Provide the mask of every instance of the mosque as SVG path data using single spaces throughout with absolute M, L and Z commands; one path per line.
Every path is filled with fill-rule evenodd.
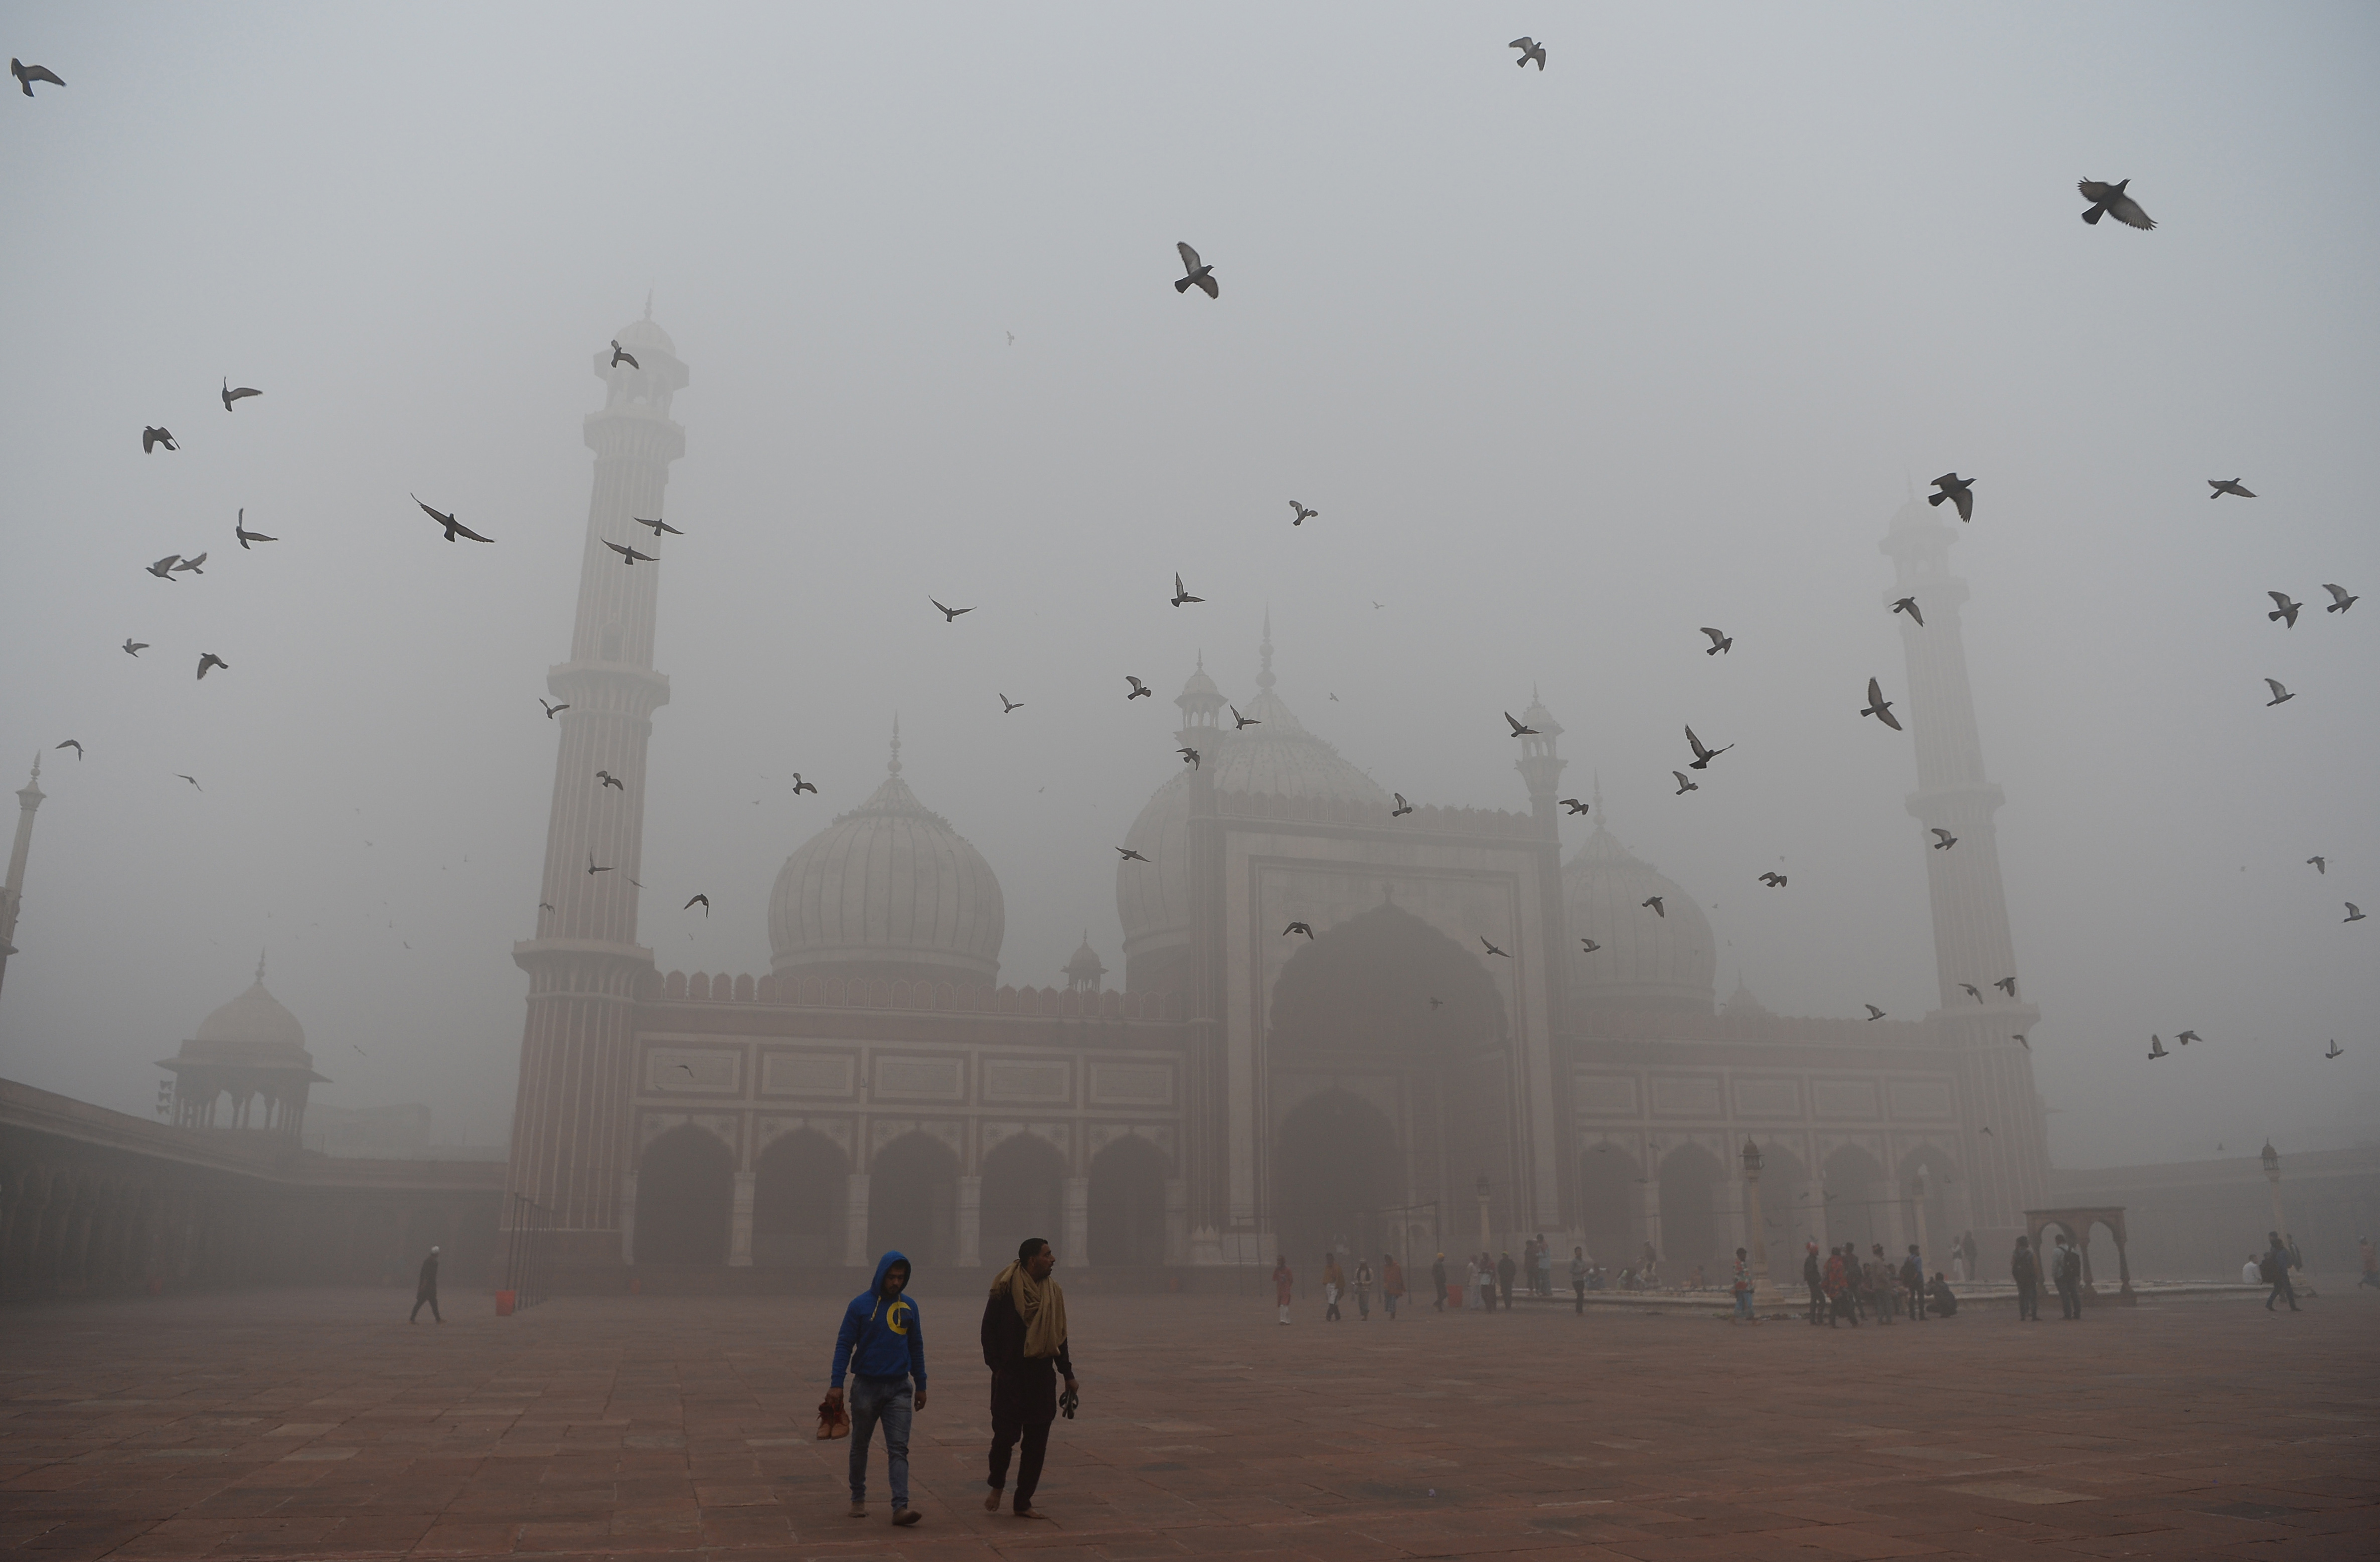
M 1887 527 L 1896 596 L 1924 591 L 1928 623 L 1902 627 L 1918 771 L 1911 849 L 1937 824 L 1961 837 L 1957 852 L 1925 852 L 1941 1005 L 1919 1021 L 1778 1017 L 1742 991 L 1718 1001 L 1714 931 L 1694 900 L 1601 824 L 1565 863 L 1557 829 L 1561 725 L 1532 704 L 1509 807 L 1392 809 L 1390 796 L 1300 721 L 1278 685 L 1268 628 L 1243 730 L 1219 719 L 1232 698 L 1201 665 L 1175 696 L 1181 744 L 1201 753 L 1148 799 L 1125 842 L 1148 860 L 1118 864 L 1122 990 L 1086 938 L 1059 988 L 1000 984 L 1004 908 L 996 868 L 903 780 L 897 733 L 882 783 L 788 857 L 771 898 L 766 975 L 662 973 L 636 937 L 647 742 L 670 684 L 650 664 L 661 567 L 624 569 L 603 545 L 660 507 L 684 434 L 669 409 L 689 377 L 668 335 L 648 319 L 618 333 L 635 364 L 593 357 L 607 400 L 585 423 L 595 467 L 572 648 L 548 677 L 563 713 L 537 933 L 513 951 L 529 981 L 506 1205 L 552 1225 L 564 1267 L 579 1277 L 857 1267 L 892 1244 L 937 1267 L 994 1265 L 1027 1233 L 1052 1236 L 1072 1266 L 1171 1272 L 1178 1278 L 1342 1246 L 1405 1254 L 1518 1248 L 1533 1233 L 1618 1264 L 1651 1243 L 1670 1276 L 1759 1241 L 1787 1276 L 1804 1239 L 1946 1248 L 1962 1231 L 2002 1252 L 2048 1193 L 2045 1117 L 2033 1081 L 1992 820 L 2001 794 L 1985 778 L 1964 666 L 1952 528 L 1912 502 Z

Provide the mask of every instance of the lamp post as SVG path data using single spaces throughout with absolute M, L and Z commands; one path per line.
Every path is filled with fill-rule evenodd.
M 1764 1224 L 1759 1193 L 1759 1176 L 1763 1167 L 1763 1158 L 1752 1138 L 1748 1135 L 1741 1154 L 1745 1184 L 1744 1205 L 1753 1286 L 1755 1302 L 1768 1300 L 1772 1289 L 1769 1283 Z
M 1491 1184 L 1484 1171 L 1476 1180 L 1475 1190 L 1478 1201 L 1480 1220 L 1480 1237 L 1483 1253 L 1492 1253 L 1495 1247 L 1490 1225 L 1489 1205 Z

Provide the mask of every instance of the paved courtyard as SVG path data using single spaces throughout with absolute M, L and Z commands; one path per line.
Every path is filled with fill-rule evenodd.
M 1415 1315 L 1326 1327 L 1312 1303 L 1285 1329 L 1260 1299 L 1070 1297 L 1085 1411 L 1055 1432 L 1038 1523 L 982 1511 L 987 1417 L 973 1298 L 922 1295 L 934 1395 L 915 1433 L 917 1529 L 890 1528 L 879 1453 L 868 1520 L 844 1516 L 844 1445 L 813 1440 L 836 1305 L 813 1299 L 566 1298 L 500 1321 L 485 1295 L 454 1295 L 446 1326 L 407 1327 L 400 1292 L 275 1292 L 0 1311 L 0 1551 L 57 1558 L 635 1556 L 1393 1558 L 1519 1552 L 1609 1558 L 2225 1556 L 2281 1559 L 2380 1556 L 2380 1293 L 2338 1291 L 2277 1317 L 2242 1300 L 2184 1300 L 2021 1327 L 2010 1308 L 1857 1332 L 1627 1313 Z

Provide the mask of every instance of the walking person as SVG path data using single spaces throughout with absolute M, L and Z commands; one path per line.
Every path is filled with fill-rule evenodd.
M 437 1292 L 440 1247 L 433 1245 L 419 1268 L 417 1286 L 417 1297 L 408 1318 L 408 1324 L 417 1323 L 419 1311 L 425 1303 L 431 1308 L 434 1323 L 443 1325 L 443 1316 L 440 1312 Z
M 1918 1244 L 1911 1243 L 1900 1267 L 1900 1282 L 1906 1297 L 1909 1316 L 1917 1321 L 1927 1321 L 1927 1289 L 1924 1266 Z
M 922 1514 L 909 1506 L 909 1445 L 913 1411 L 925 1409 L 927 1393 L 921 1323 L 916 1303 L 904 1293 L 913 1273 L 909 1261 L 898 1250 L 888 1250 L 880 1259 L 871 1287 L 848 1303 L 838 1334 L 831 1368 L 830 1405 L 840 1410 L 844 1399 L 846 1374 L 850 1378 L 849 1517 L 864 1518 L 868 1447 L 880 1422 L 883 1428 L 893 1525 L 905 1527 L 918 1523 Z
M 1367 1259 L 1359 1259 L 1354 1280 L 1354 1294 L 1360 1321 L 1368 1321 L 1370 1294 L 1374 1275 Z
M 1964 1265 L 1964 1277 L 1971 1282 L 1979 1277 L 1978 1265 L 1980 1251 L 1972 1231 L 1971 1229 L 1961 1235 L 1957 1245 Z
M 2028 1238 L 2018 1237 L 2010 1262 L 2010 1274 L 2017 1290 L 2020 1321 L 2039 1321 L 2038 1300 L 2039 1270 Z
M 1827 1309 L 1827 1305 L 1823 1284 L 1824 1277 L 1818 1256 L 1818 1245 L 1814 1239 L 1806 1241 L 1803 1273 L 1803 1278 L 1809 1294 L 1808 1321 L 1813 1327 L 1822 1323 Z
M 1731 1321 L 1757 1322 L 1753 1308 L 1753 1291 L 1746 1250 L 1741 1247 L 1736 1250 L 1732 1286 L 1735 1313 Z
M 981 1326 L 983 1356 L 992 1374 L 990 1399 L 993 1436 L 990 1451 L 986 1511 L 998 1512 L 1013 1450 L 1023 1444 L 1011 1511 L 1020 1520 L 1043 1517 L 1031 1502 L 1041 1474 L 1050 1428 L 1061 1408 L 1057 1381 L 1065 1382 L 1064 1411 L 1071 1420 L 1080 1397 L 1070 1353 L 1065 1304 L 1061 1288 L 1051 1277 L 1056 1255 L 1046 1239 L 1029 1238 L 1020 1243 L 1017 1260 L 1005 1266 L 992 1281 Z
M 1382 1297 L 1385 1313 L 1389 1321 L 1395 1321 L 1399 1303 L 1406 1293 L 1402 1269 L 1392 1255 L 1384 1253 L 1381 1274 Z
M 2276 1301 L 2287 1300 L 2290 1311 L 2301 1311 L 2289 1275 L 2293 1253 L 2279 1233 L 2271 1231 L 2268 1235 L 2269 1248 L 2264 1258 L 2264 1279 L 2273 1288 L 2265 1304 L 2267 1311 L 2273 1311 Z
M 1854 1299 L 1854 1283 L 1852 1277 L 1856 1265 L 1856 1257 L 1849 1243 L 1831 1250 L 1824 1274 L 1823 1283 L 1829 1308 L 1828 1327 L 1834 1328 L 1839 1319 L 1848 1317 L 1855 1330 L 1861 1321 Z
M 1535 1282 L 1536 1293 L 1541 1297 L 1550 1300 L 1552 1280 L 1551 1253 L 1550 1243 L 1540 1234 L 1537 1240 L 1538 1244 Z
M 1293 1299 L 1293 1274 L 1287 1263 L 1285 1254 L 1279 1254 L 1272 1277 L 1276 1289 L 1279 1324 L 1286 1326 L 1292 1322 L 1291 1309 Z
M 1512 1306 L 1513 1285 L 1517 1268 L 1509 1252 L 1501 1255 L 1496 1266 L 1495 1276 L 1502 1301 L 1503 1310 L 1509 1313 Z
M 2368 1235 L 2358 1239 L 2362 1270 L 2359 1288 L 2369 1287 L 2380 1290 L 2380 1249 Z
M 1321 1279 L 1323 1293 L 1326 1303 L 1325 1323 L 1342 1321 L 1340 1302 L 1345 1285 L 1344 1275 L 1339 1265 L 1336 1253 L 1325 1253 Z
M 1433 1310 L 1441 1314 L 1445 1310 L 1449 1283 L 1445 1254 L 1441 1252 L 1436 1255 L 1430 1270 L 1433 1283 Z
M 1582 1246 L 1574 1246 L 1572 1258 L 1570 1262 L 1569 1274 L 1574 1298 L 1574 1315 L 1583 1315 L 1585 1296 L 1591 1266 Z
M 2061 1321 L 2082 1321 L 2082 1262 L 2079 1249 L 2070 1243 L 2066 1236 L 2061 1233 L 2056 1237 L 2057 1252 L 2053 1259 L 2053 1277 L 2061 1303 Z

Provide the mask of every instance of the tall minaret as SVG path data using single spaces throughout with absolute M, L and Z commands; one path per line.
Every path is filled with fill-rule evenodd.
M 2026 1044 L 2017 1040 L 2039 1017 L 2034 1006 L 1992 985 L 2018 975 L 1993 819 L 2005 796 L 1985 776 L 1961 636 L 1961 609 L 1970 595 L 1965 582 L 1949 572 L 1947 554 L 1959 531 L 1912 499 L 1895 515 L 1880 548 L 1896 564 L 1897 584 L 1884 602 L 1912 596 L 1925 622 L 1900 614 L 1909 688 L 1904 708 L 1916 749 L 1918 789 L 1906 799 L 1926 859 L 1941 1006 L 1931 1018 L 1957 1052 L 1966 1110 L 1991 1134 L 1970 1133 L 1968 1201 L 1976 1228 L 2022 1233 L 2024 1208 L 2042 1206 L 2046 1193 L 2047 1139 Z M 1937 827 L 1956 838 L 1957 845 L 1936 850 Z M 1961 985 L 1972 985 L 1985 996 L 1980 1004 Z
M 514 959 L 530 976 L 511 1152 L 510 1191 L 545 1206 L 560 1262 L 600 1265 L 623 1261 L 624 1211 L 632 1202 L 634 1155 L 629 1117 L 632 1006 L 637 981 L 652 968 L 651 952 L 635 942 L 647 752 L 651 713 L 668 699 L 668 681 L 651 668 L 660 563 L 630 563 L 603 546 L 613 540 L 661 556 L 666 539 L 635 524 L 637 518 L 662 519 L 669 464 L 684 453 L 684 430 L 668 417 L 672 398 L 689 380 L 669 337 L 648 318 L 620 330 L 617 343 L 638 365 L 614 364 L 609 349 L 594 354 L 593 370 L 607 385 L 606 406 L 585 418 L 585 441 L 596 455 L 570 660 L 548 670 L 552 698 L 570 707 L 556 719 L 559 741 L 536 938 L 515 945 Z
M 4 980 L 7 958 L 16 951 L 12 942 L 21 904 L 22 884 L 36 810 L 44 797 L 38 786 L 40 757 L 37 751 L 33 760 L 31 777 L 26 788 L 19 790 L 20 814 L 16 829 L 5 885 L 0 885 L 0 980 Z

